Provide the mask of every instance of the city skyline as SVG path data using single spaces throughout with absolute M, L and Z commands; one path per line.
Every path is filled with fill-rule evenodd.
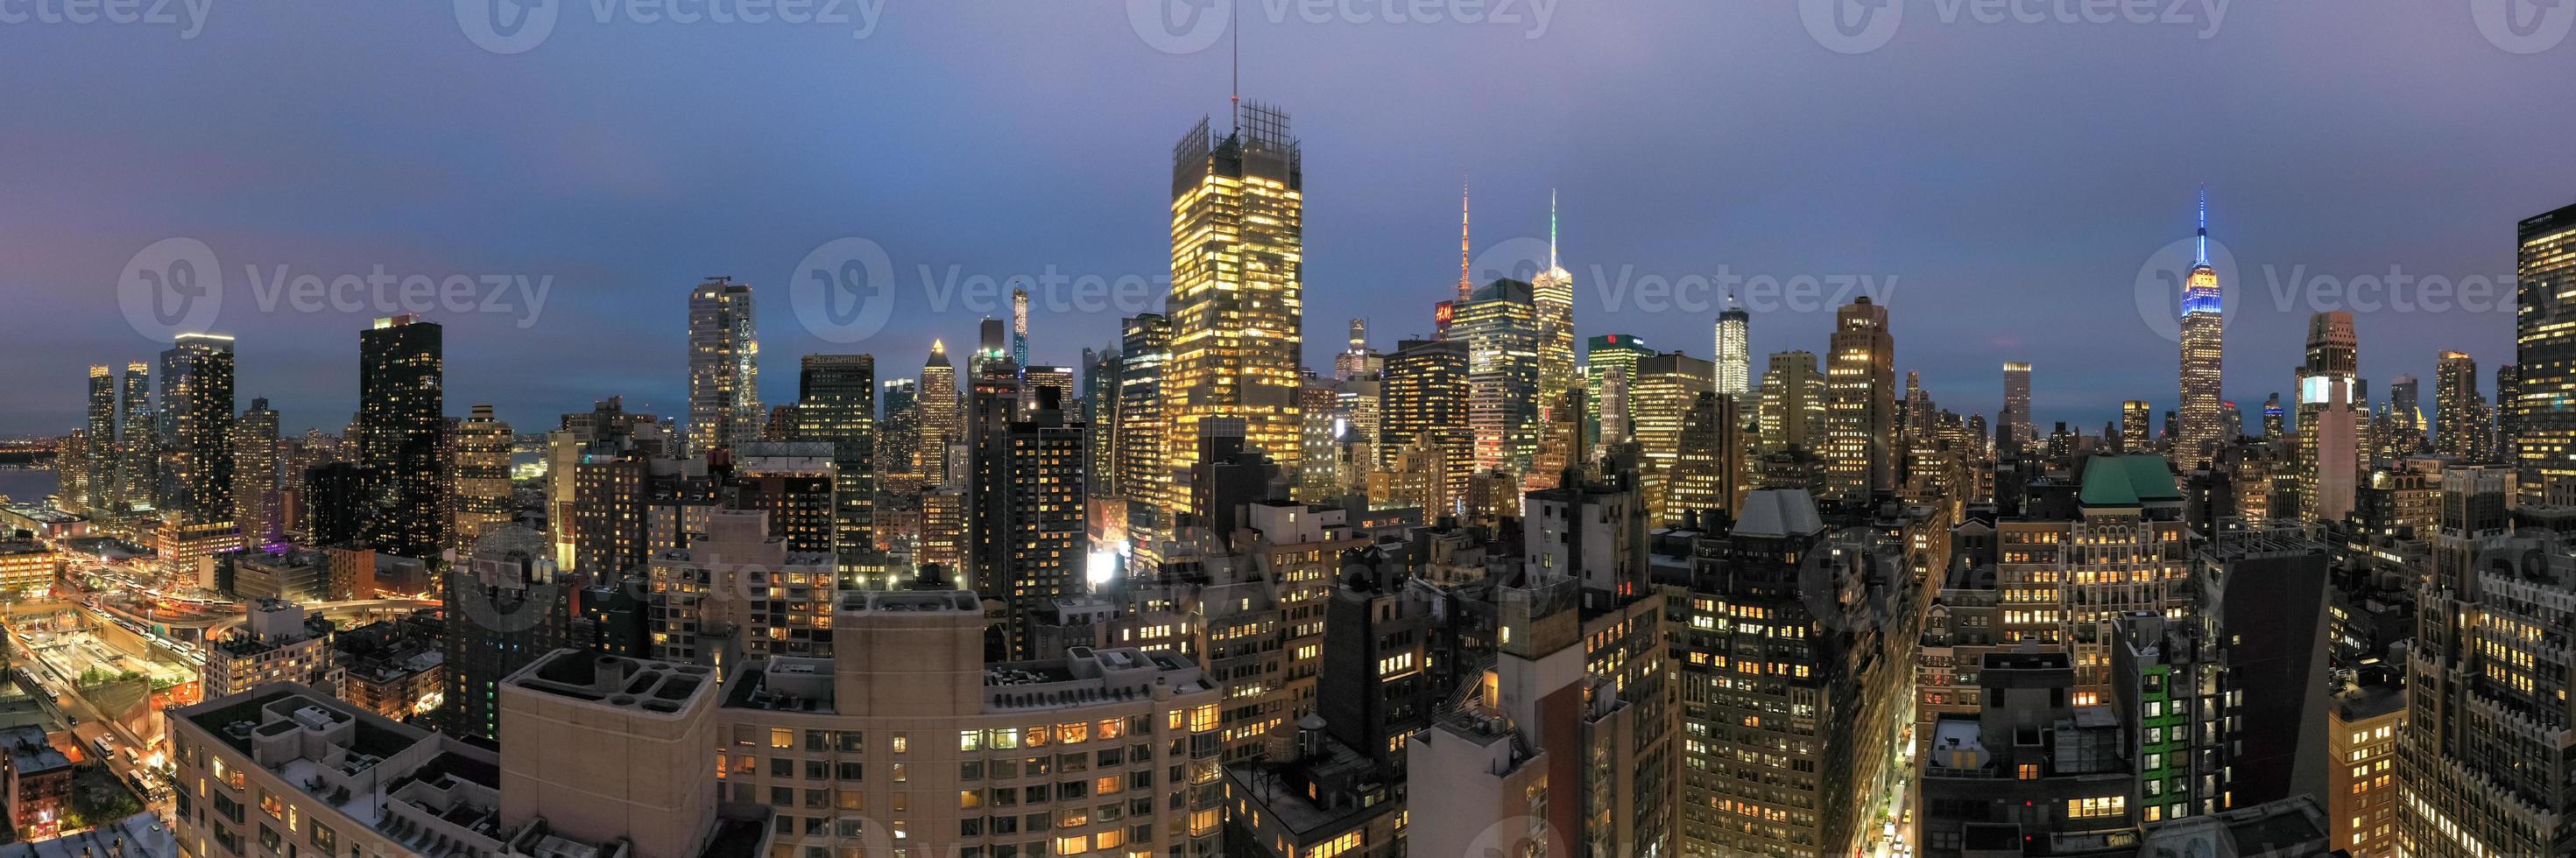
M 854 0 L 464 0 L 388 12 L 0 0 L 0 36 L 38 33 L 25 110 L 1 111 L 0 240 L 0 343 L 0 656 L 19 688 L 0 704 L 0 839 L 43 854 L 535 858 L 1702 858 L 1706 856 L 2472 858 L 2576 854 L 2576 193 L 2576 164 L 2545 145 L 2574 138 L 2575 1 L 2474 0 L 2363 17 L 2207 0 L 1849 0 L 1563 8 L 1554 0 L 1152 0 L 1017 7 Z
M 1743 49 L 1826 86 L 1867 75 L 1888 61 L 1972 44 L 2040 49 L 2020 63 L 2082 65 L 2080 45 L 2127 46 L 2102 86 L 2122 100 L 2116 130 L 2034 116 L 2035 138 L 2003 140 L 1895 105 L 1907 87 L 1864 88 L 1847 106 L 1776 105 L 1738 87 L 1709 93 L 1724 110 L 1655 110 L 1710 82 L 1693 70 L 1642 76 L 1660 38 L 1569 10 L 1538 40 L 1475 28 L 1418 28 L 1426 57 L 1447 60 L 1514 111 L 1404 110 L 1331 98 L 1333 83 L 1403 66 L 1369 55 L 1342 69 L 1282 74 L 1288 55 L 1359 50 L 1374 33 L 1361 26 L 1250 25 L 1244 29 L 1243 88 L 1289 109 L 1318 155 L 1307 307 L 1307 366 L 1328 369 L 1341 319 L 1369 318 L 1377 349 L 1431 329 L 1427 304 L 1453 288 L 1446 222 L 1460 173 L 1473 182 L 1478 252 L 1545 238 L 1549 189 L 1559 189 L 1578 333 L 1626 333 L 1703 358 L 1722 294 L 1707 292 L 1704 313 L 1607 309 L 1622 274 L 1896 277 L 1882 301 L 1910 332 L 1897 361 L 1957 410 L 1995 414 L 2001 361 L 2036 362 L 2036 423 L 2099 426 L 2131 398 L 2170 408 L 2169 344 L 2137 316 L 2133 283 L 2158 247 L 2190 237 L 2193 188 L 2211 186 L 2213 234 L 2233 252 L 2226 398 L 2245 406 L 2290 387 L 2309 301 L 2279 302 L 2280 278 L 2376 274 L 2501 275 L 2512 270 L 2510 239 L 2493 226 L 2556 208 L 2561 166 L 2522 156 L 2507 138 L 2564 136 L 2565 117 L 2500 107 L 2502 96 L 2447 90 L 2445 107 L 2509 133 L 2443 137 L 2446 170 L 2359 171 L 2331 146 L 2382 119 L 2368 106 L 2293 101 L 2300 91 L 2228 94 L 2225 79 L 2271 73 L 2297 55 L 2286 39 L 2322 35 L 2386 48 L 2384 68 L 2326 56 L 2324 69 L 2404 94 L 2403 76 L 2511 72 L 2565 61 L 2497 52 L 2461 15 L 2408 9 L 2360 22 L 2243 9 L 2216 38 L 2114 29 L 2052 33 L 1961 26 L 1850 58 L 1789 38 Z M 529 184 L 516 162 L 479 160 L 454 188 L 428 192 L 413 173 L 365 184 L 333 228 L 304 194 L 225 188 L 228 172 L 137 135 L 133 121 L 41 110 L 70 119 L 29 133 L 37 160 L 87 137 L 151 156 L 138 185 L 16 175 L 56 223 L 11 222 L 9 286 L 40 296 L 41 313 L 15 314 L 8 333 L 28 354 L 0 369 L 0 383 L 41 394 L 0 412 L 0 435 L 52 435 L 79 421 L 81 367 L 143 358 L 163 347 L 125 325 L 111 287 L 124 264 L 164 237 L 199 238 L 221 259 L 228 303 L 213 329 L 239 338 L 242 391 L 271 398 L 285 431 L 338 426 L 355 407 L 355 371 L 326 347 L 380 312 L 261 310 L 260 280 L 286 274 L 504 272 L 554 284 L 541 313 L 425 313 L 450 329 L 452 414 L 478 401 L 521 423 L 618 394 L 643 411 L 683 412 L 677 319 L 663 298 L 717 271 L 768 293 L 758 325 L 772 354 L 922 355 L 933 337 L 961 342 L 980 317 L 1008 318 L 1013 273 L 1133 275 L 1156 283 L 1136 305 L 1094 312 L 1033 311 L 1029 350 L 1037 364 L 1074 365 L 1080 349 L 1115 343 L 1119 317 L 1158 310 L 1168 263 L 1155 180 L 1171 128 L 1224 106 L 1227 61 L 1221 50 L 1174 56 L 1118 40 L 1104 43 L 1097 74 L 1144 72 L 1153 83 L 1103 97 L 1143 121 L 1109 128 L 1001 87 L 1000 68 L 952 83 L 990 107 L 964 126 L 894 122 L 920 132 L 879 156 L 831 161 L 796 134 L 756 143 L 766 157 L 822 169 L 794 181 L 767 168 L 747 172 L 700 130 L 622 136 L 603 158 L 546 157 L 561 182 Z M 886 248 L 901 284 L 891 322 L 861 344 L 822 341 L 788 308 L 786 274 L 808 250 L 853 235 Z M 2430 377 L 2438 351 L 2463 350 L 2489 366 L 2509 362 L 2509 311 L 2356 312 L 2367 378 Z M 1012 157 L 1079 160 L 1082 175 L 1013 190 L 1012 244 L 970 239 L 975 194 L 925 196 L 934 185 L 982 189 L 997 176 L 960 165 L 1002 135 L 987 114 L 1050 124 L 1056 142 Z M 417 37 L 402 61 L 500 79 L 638 43 L 631 30 L 566 31 L 527 57 L 494 59 L 445 31 Z M 1568 67 L 1534 85 L 1476 57 L 1506 41 L 1575 46 L 1644 38 L 1645 59 L 1607 71 Z M 1829 291 L 1810 312 L 1753 307 L 1749 354 L 1815 347 L 1839 303 Z M 966 56 L 1028 45 L 1030 27 L 1135 39 L 1118 17 L 1047 9 L 996 28 Z M 260 67 L 240 46 L 297 30 L 257 9 L 183 49 L 207 53 L 222 77 Z M 714 96 L 660 77 L 668 103 L 602 105 L 586 127 L 654 128 Z M 1624 156 L 1638 143 L 1696 135 L 1729 156 L 1669 177 Z M 2049 93 L 1997 77 L 2005 64 L 1962 57 L 1957 76 L 1972 105 Z M 1969 308 L 2007 299 L 2045 318 L 2110 319 L 2107 328 L 1978 326 Z M 362 139 L 300 144 L 324 176 L 396 154 Z M 1798 25 L 1793 13 L 1693 11 L 1725 39 Z M 926 308 L 952 273 L 995 280 L 992 307 Z M 753 219 L 690 199 L 730 177 L 739 200 L 796 200 Z M 1773 128 L 1814 129 L 1813 152 L 1746 140 L 1720 113 Z M 902 66 L 923 39 L 864 41 L 857 67 Z M 996 23 L 975 10 L 908 10 L 922 30 Z M 534 209 L 572 216 L 535 230 L 490 205 L 522 192 Z M 100 32 L 38 47 L 145 51 L 133 35 Z M 357 107 L 337 85 L 309 81 L 303 111 Z M 534 104 L 515 100 L 448 133 L 475 136 Z M 1564 103 L 1557 89 L 1623 93 L 1608 104 Z M 1590 123 L 1632 133 L 1571 139 L 1561 128 Z M 888 119 L 935 107 L 869 100 Z M 691 31 L 724 45 L 777 34 Z M 104 221 L 104 206 L 153 213 Z M 822 98 L 762 93 L 766 104 Z M 2399 42 L 2410 23 L 2433 37 Z M 762 400 L 786 398 L 774 376 Z M 205 107 L 163 103 L 182 117 Z

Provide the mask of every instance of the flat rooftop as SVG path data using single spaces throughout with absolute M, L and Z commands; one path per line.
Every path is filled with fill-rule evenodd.
M 597 654 L 571 648 L 554 651 L 512 674 L 504 683 L 521 689 L 599 705 L 676 716 L 692 708 L 699 699 L 714 692 L 715 678 L 709 667 Z

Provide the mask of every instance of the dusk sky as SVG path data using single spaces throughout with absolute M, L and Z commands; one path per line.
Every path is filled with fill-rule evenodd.
M 1290 112 L 1305 155 L 1306 358 L 1326 373 L 1351 317 L 1369 318 L 1377 348 L 1431 330 L 1431 306 L 1455 288 L 1460 181 L 1473 183 L 1475 247 L 1491 261 L 1546 236 L 1550 188 L 1561 195 L 1563 264 L 1575 274 L 1580 336 L 1617 332 L 1709 357 L 1715 293 L 1689 286 L 1665 306 L 1651 284 L 1730 274 L 1820 283 L 1812 301 L 1754 301 L 1752 353 L 1823 349 L 1841 284 L 1867 282 L 1890 307 L 1897 357 L 1946 409 L 1990 415 L 2001 405 L 2000 362 L 2032 361 L 2036 418 L 2098 430 L 2127 398 L 2175 407 L 2176 347 L 2138 303 L 2142 267 L 2193 230 L 2195 188 L 2208 185 L 2213 235 L 2229 249 L 2226 394 L 2253 414 L 2267 392 L 2288 392 L 2312 310 L 2354 309 L 2372 397 L 2402 372 L 2424 378 L 2428 413 L 2435 351 L 2470 351 L 2491 397 L 2493 365 L 2511 360 L 2514 222 L 2576 201 L 2576 37 L 2564 37 L 2576 4 L 2534 11 L 2525 0 L 2152 3 L 2182 23 L 1986 23 L 1947 0 L 1902 0 L 1902 24 L 1880 45 L 1812 37 L 1796 2 L 1509 0 L 1510 23 L 1384 22 L 1381 0 L 1321 7 L 1247 0 L 1239 13 L 1242 94 Z M 1035 363 L 1074 364 L 1081 348 L 1114 343 L 1119 316 L 1159 309 L 1168 272 L 1170 147 L 1204 114 L 1226 127 L 1229 43 L 1180 54 L 1188 35 L 1148 40 L 1112 0 L 840 0 L 847 23 L 646 23 L 632 7 L 554 0 L 552 28 L 534 43 L 468 36 L 477 2 L 206 0 L 202 20 L 174 24 L 0 22 L 9 94 L 0 124 L 1 435 L 65 434 L 81 425 L 86 366 L 153 359 L 167 342 L 129 323 L 119 284 L 138 257 L 155 269 L 193 238 L 219 262 L 221 309 L 208 328 L 239 337 L 238 405 L 270 398 L 288 432 L 341 427 L 356 406 L 358 331 L 384 308 L 300 310 L 276 275 L 552 278 L 538 313 L 514 284 L 497 307 L 423 313 L 446 326 L 447 411 L 487 402 L 523 432 L 612 394 L 663 416 L 683 415 L 685 293 L 704 276 L 729 275 L 756 287 L 765 402 L 793 400 L 799 354 L 872 352 L 881 379 L 913 375 L 935 336 L 962 350 L 988 313 L 945 283 L 1058 273 L 1150 279 L 1151 293 L 1122 305 L 1039 308 L 1031 337 Z M 891 321 L 861 343 L 828 343 L 801 320 L 786 287 L 808 253 L 852 236 L 886 249 Z M 2318 291 L 2307 280 L 2389 274 L 2478 285 L 2443 294 Z M 2543 16 L 2539 36 L 2479 26 L 2496 8 Z M 55 9 L 61 0 L 10 0 L 0 11 Z

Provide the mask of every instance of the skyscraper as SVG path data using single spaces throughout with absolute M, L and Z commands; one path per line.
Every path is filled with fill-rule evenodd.
M 2008 362 L 2003 365 L 2004 391 L 2003 410 L 1999 417 L 1998 432 L 2010 432 L 2010 444 L 1999 442 L 1998 446 L 2007 449 L 2017 449 L 2032 442 L 2036 433 L 2036 426 L 2032 418 L 2030 387 L 2032 365 L 2027 362 Z
M 1715 371 L 1711 363 L 1676 351 L 1646 358 L 1638 363 L 1629 390 L 1630 411 L 1635 436 L 1645 460 L 1669 478 L 1675 471 L 1681 452 L 1683 433 L 1688 416 L 1702 393 L 1713 393 Z M 1722 431 L 1713 424 L 1710 431 Z
M 1012 303 L 1013 313 L 1010 353 L 1015 364 L 1024 367 L 1030 366 L 1028 350 L 1030 303 L 1029 295 L 1024 287 L 1014 287 Z
M 88 369 L 88 399 L 86 440 L 89 448 L 85 451 L 87 477 L 86 496 L 81 499 L 90 509 L 109 510 L 122 505 L 125 495 L 120 486 L 120 469 L 115 466 L 119 447 L 117 429 L 118 402 L 112 370 L 107 365 L 93 365 Z
M 1462 497 L 1472 464 L 1473 432 L 1470 427 L 1469 388 L 1469 346 L 1464 340 L 1403 340 L 1389 357 L 1381 394 L 1381 455 L 1392 461 L 1400 451 L 1419 442 L 1440 452 L 1446 498 Z M 1426 521 L 1448 510 L 1425 510 Z
M 2497 460 L 2510 464 L 2520 462 L 2519 454 L 2522 423 L 2518 406 L 2518 393 L 2521 388 L 2520 365 L 2511 363 L 2497 365 L 2495 376 L 2496 392 L 2494 411 L 2494 445 Z
M 181 334 L 162 355 L 163 373 L 162 413 L 169 426 L 167 472 L 164 479 L 170 489 L 163 498 L 164 511 L 174 512 L 185 526 L 210 526 L 230 523 L 233 512 L 232 491 L 234 399 L 234 343 L 231 337 L 206 334 Z
M 1371 379 L 1383 371 L 1384 356 L 1368 345 L 1367 322 L 1365 318 L 1355 318 L 1350 321 L 1349 348 L 1335 356 L 1336 379 L 1346 381 Z
M 1172 290 L 1166 305 L 1171 321 L 1170 357 L 1162 387 L 1166 479 L 1176 479 L 1197 462 L 1198 422 L 1214 417 L 1243 419 L 1248 447 L 1267 455 L 1285 471 L 1298 467 L 1303 278 L 1301 153 L 1286 114 L 1267 106 L 1245 104 L 1236 108 L 1236 129 L 1219 140 L 1203 119 L 1173 147 Z
M 1169 493 L 1172 489 L 1163 443 L 1165 433 L 1163 383 L 1170 355 L 1171 326 L 1165 316 L 1148 313 L 1122 320 L 1120 374 L 1116 384 L 1118 423 L 1115 457 L 1118 487 L 1126 501 L 1128 529 L 1135 556 L 1150 572 L 1155 541 L 1169 536 Z
M 2412 857 L 2565 855 L 2576 838 L 2576 818 L 2567 813 L 2576 763 L 2565 751 L 2568 725 L 2576 716 L 2570 702 L 2571 650 L 2565 643 L 2576 631 L 2576 619 L 2563 607 L 2576 600 L 2576 571 L 2561 542 L 2514 533 L 2508 508 L 2509 477 L 2504 468 L 2458 467 L 2443 471 L 2431 578 L 2417 592 L 2413 639 L 2407 650 L 2407 716 L 2398 736 L 2398 844 Z M 2535 308 L 2533 290 L 2562 294 L 2569 284 L 2550 275 L 2524 281 L 2523 320 L 2556 307 Z M 2525 467 L 2558 468 L 2544 456 Z
M 2518 458 L 2519 494 L 2524 504 L 2576 504 L 2576 204 L 2520 221 L 2517 230 L 2518 263 L 2517 378 L 2507 418 L 2517 432 L 2511 442 Z
M 1538 421 L 1536 448 L 1523 484 L 1526 490 L 1556 485 L 1563 468 L 1582 455 L 1569 441 L 1580 436 L 1573 424 L 1580 419 L 1568 395 L 1578 383 L 1574 351 L 1575 335 L 1573 277 L 1559 262 L 1557 250 L 1556 196 L 1551 192 L 1549 266 L 1531 282 L 1537 336 L 1535 405 Z M 1568 439 L 1569 443 L 1549 444 L 1549 438 Z
M 161 446 L 153 423 L 148 363 L 137 361 L 128 363 L 124 371 L 122 391 L 122 432 L 119 439 L 119 478 L 124 491 L 124 500 L 132 509 L 159 506 L 157 477 Z
M 1749 332 L 1749 314 L 1737 304 L 1734 294 L 1727 295 L 1727 307 L 1720 312 L 1715 328 L 1715 392 L 1724 396 L 1739 398 L 1750 391 Z
M 1004 321 L 988 317 L 979 321 L 978 347 L 970 357 L 968 387 L 972 385 L 985 376 L 985 367 L 1009 358 L 1008 337 Z M 1014 362 L 1013 366 L 1025 366 Z
M 2401 374 L 2391 381 L 2387 400 L 2382 410 L 2373 418 L 2369 456 L 2373 464 L 2393 461 L 2398 458 L 2415 454 L 2425 446 L 2426 425 L 2420 407 L 2420 382 L 2412 374 Z M 2470 410 L 2474 413 L 2484 411 L 2482 399 L 2473 404 Z M 2437 411 L 2441 384 L 2440 371 L 2437 364 Z M 2475 396 L 2473 383 L 2471 393 Z
M 2177 466 L 2189 471 L 2209 456 L 2219 442 L 2222 393 L 2223 338 L 2222 285 L 2209 258 L 2206 195 L 2201 193 L 2196 263 L 2189 273 L 2183 296 L 2180 322 L 2179 423 L 2171 454 Z
M 2148 402 L 2140 400 L 2129 400 L 2123 404 L 2120 443 L 2121 452 L 2136 454 L 2148 452 L 2151 445 L 2149 435 L 2153 406 Z
M 2465 461 L 2478 461 L 2485 457 L 2490 430 L 2478 416 L 2482 402 L 2478 389 L 2479 382 L 2475 360 L 2468 354 L 2456 351 L 2442 351 L 2437 356 L 2436 379 L 2436 451 Z
M 2299 373 L 2297 473 L 2301 482 L 2302 518 L 2339 521 L 2352 505 L 2363 464 L 2359 440 L 2360 409 L 2357 370 L 2358 342 L 2350 313 L 2337 311 L 2315 314 L 2310 321 L 2307 343 L 2307 357 Z
M 1829 400 L 1825 457 L 1825 485 L 1829 494 L 1848 500 L 1865 500 L 1871 493 L 1893 489 L 1895 392 L 1893 342 L 1886 309 L 1863 296 L 1840 309 L 1831 342 L 1827 372 Z
M 360 399 L 360 463 L 367 468 L 368 498 L 374 508 L 367 523 L 367 543 L 378 551 L 411 558 L 432 558 L 448 544 L 447 534 L 452 522 L 451 500 L 445 494 L 447 466 L 442 460 L 446 422 L 443 410 L 443 327 L 408 314 L 377 319 L 361 336 Z
M 939 488 L 947 485 L 950 469 L 949 465 L 950 445 L 958 439 L 963 429 L 963 420 L 958 397 L 957 374 L 946 353 L 942 341 L 935 340 L 920 376 L 918 391 L 918 438 L 915 470 L 925 488 Z
M 1820 448 L 1828 409 L 1825 376 L 1820 370 L 1814 354 L 1806 351 L 1789 351 L 1770 354 L 1761 387 L 1761 444 L 1766 453 L 1794 446 L 1813 451 Z
M 1467 343 L 1469 358 L 1469 421 L 1474 434 L 1474 465 L 1478 472 L 1498 471 L 1515 477 L 1529 473 L 1538 436 L 1537 355 L 1539 336 L 1531 283 L 1501 278 L 1477 290 L 1472 298 L 1455 306 L 1449 338 Z
M 239 529 L 244 550 L 254 549 L 284 533 L 284 523 L 281 519 L 280 473 L 283 457 L 279 434 L 279 417 L 264 398 L 254 398 L 250 407 L 239 416 L 234 432 L 233 494 L 235 508 L 234 519 Z
M 1592 435 L 1604 446 L 1628 441 L 1633 430 L 1626 392 L 1639 361 L 1656 353 L 1641 338 L 1626 334 L 1606 334 L 1590 337 L 1587 342 L 1584 370 L 1587 398 L 1597 425 Z
M 795 441 L 831 443 L 835 468 L 833 548 L 844 583 L 860 572 L 866 558 L 874 549 L 874 500 L 877 488 L 875 461 L 876 387 L 873 356 L 865 354 L 803 356 L 800 367 Z M 874 580 L 869 586 L 884 586 L 895 582 Z
M 999 629 L 1013 658 L 1035 658 L 1028 632 L 1035 614 L 1061 599 L 1087 591 L 1086 562 L 1089 556 L 1083 496 L 1087 430 L 1082 424 L 1067 420 L 1067 399 L 1059 388 L 1036 388 L 1023 394 L 1037 403 L 1020 420 L 1018 403 L 987 399 L 987 385 L 977 383 L 977 445 L 972 523 L 976 588 L 1004 604 L 1004 621 Z
M 456 513 L 451 543 L 461 550 L 470 548 L 479 537 L 512 521 L 514 506 L 510 468 L 514 436 L 510 424 L 497 420 L 492 404 L 472 405 L 470 417 L 455 425 L 453 479 Z
M 694 288 L 689 297 L 689 452 L 700 455 L 717 447 L 758 440 L 763 414 L 757 388 L 757 348 L 753 296 L 750 285 L 733 283 L 726 277 L 714 277 Z

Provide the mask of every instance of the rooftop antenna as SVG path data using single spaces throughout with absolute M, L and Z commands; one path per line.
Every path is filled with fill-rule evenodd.
M 1226 0 L 1230 5 L 1227 24 L 1230 30 L 1232 55 L 1230 75 L 1231 103 L 1235 131 L 1239 136 L 1240 126 L 1240 43 L 1241 23 L 1233 13 L 1241 11 L 1236 0 Z
M 1549 249 L 1550 253 L 1549 267 L 1551 271 L 1559 269 L 1558 243 L 1557 192 L 1556 188 L 1551 188 Z
M 2204 266 L 2209 264 L 2206 186 L 2204 182 L 2199 189 L 2197 248 L 2197 263 Z

